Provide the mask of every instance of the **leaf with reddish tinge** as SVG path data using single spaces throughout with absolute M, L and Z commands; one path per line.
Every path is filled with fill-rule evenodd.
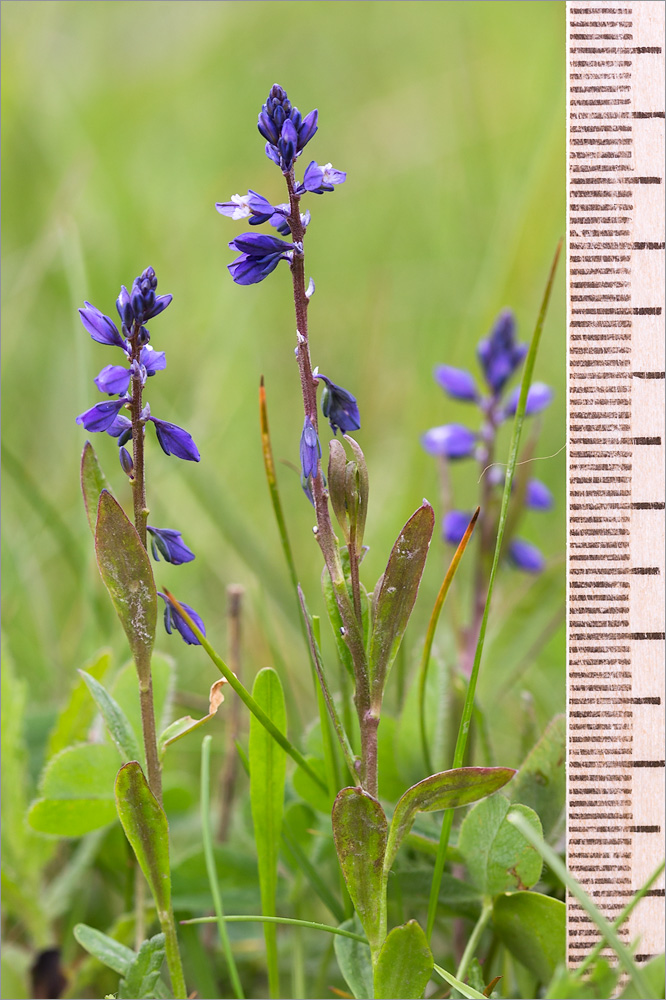
M 385 871 L 389 871 L 401 842 L 410 830 L 417 812 L 429 812 L 462 806 L 486 797 L 505 785 L 517 773 L 513 769 L 499 767 L 495 768 L 465 767 L 446 771 L 434 774 L 409 788 L 397 803 L 391 823 L 385 861 Z
M 422 505 L 405 524 L 394 546 L 379 587 L 375 588 L 374 619 L 369 652 L 369 668 L 372 706 L 377 713 L 381 707 L 384 686 L 391 665 L 396 656 L 416 599 L 434 527 L 434 510 L 425 500 Z
M 171 886 L 169 860 L 169 838 L 166 814 L 149 787 L 139 764 L 133 761 L 122 766 L 117 775 L 115 787 L 116 807 L 123 828 L 151 890 L 161 922 L 169 914 L 171 899 Z
M 99 569 L 129 642 L 140 679 L 147 680 L 150 672 L 150 657 L 155 635 L 157 612 L 157 597 L 154 579 L 148 555 L 135 529 L 120 506 L 107 490 L 103 490 L 99 500 L 95 541 L 95 545 Z
M 387 821 L 383 809 L 377 800 L 358 787 L 348 787 L 340 791 L 333 806 L 332 819 L 336 850 L 350 896 L 372 949 L 381 944 L 384 884 L 383 867 L 387 837 Z

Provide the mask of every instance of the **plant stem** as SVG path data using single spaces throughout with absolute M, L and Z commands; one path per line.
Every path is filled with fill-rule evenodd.
M 175 925 L 173 910 L 171 909 L 168 914 L 159 914 L 161 929 L 165 935 L 166 960 L 169 971 L 173 993 L 176 1000 L 186 1000 L 187 993 Z
M 206 735 L 202 742 L 201 775 L 201 812 L 202 840 L 209 883 L 217 921 L 220 940 L 227 964 L 235 995 L 239 1000 L 243 1000 L 244 995 L 226 928 L 222 900 L 218 882 L 213 849 L 210 815 L 210 752 L 212 740 L 211 735 Z
M 143 386 L 140 375 L 131 375 L 131 409 L 133 453 L 133 472 L 130 480 L 133 494 L 134 524 L 144 549 L 147 548 L 147 522 L 148 512 L 146 498 L 144 446 L 145 438 L 144 424 L 141 419 Z M 158 753 L 150 659 L 149 654 L 146 663 L 136 664 L 139 677 L 139 689 L 143 740 L 146 760 L 148 785 L 160 804 L 162 804 L 162 793 L 161 770 Z M 131 350 L 131 362 L 140 365 L 141 346 L 139 337 L 141 325 L 136 321 L 132 328 L 132 334 L 129 341 Z
M 481 913 L 473 930 L 469 938 L 456 973 L 456 978 L 463 981 L 470 962 L 474 956 L 478 944 L 492 913 L 492 901 L 485 899 Z

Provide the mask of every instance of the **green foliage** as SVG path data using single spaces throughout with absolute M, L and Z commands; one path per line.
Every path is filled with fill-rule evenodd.
M 335 955 L 341 972 L 348 986 L 356 1000 L 373 1000 L 374 996 L 372 959 L 369 945 L 344 937 L 336 936 L 334 940 Z M 363 929 L 358 917 L 354 916 L 340 925 L 341 929 L 359 932 Z
M 426 936 L 419 925 L 414 919 L 403 925 L 392 929 L 386 938 L 379 953 L 374 971 L 374 995 L 377 1000 L 393 1000 L 398 997 L 407 1000 L 418 1000 L 422 997 L 433 970 L 433 957 Z
M 385 932 L 384 874 L 383 867 L 386 850 L 388 826 L 385 814 L 378 801 L 359 788 L 344 788 L 337 796 L 333 809 L 333 828 L 338 858 L 350 896 L 373 951 L 381 946 Z
M 169 862 L 169 837 L 167 820 L 164 811 L 150 789 L 139 764 L 135 762 L 128 762 L 118 771 L 115 783 L 115 798 L 119 819 L 152 893 L 158 912 L 162 918 L 169 913 L 171 902 L 171 884 Z
M 161 968 L 166 953 L 165 934 L 159 934 L 143 942 L 138 953 L 133 959 L 119 985 L 118 1000 L 144 1000 L 144 998 L 155 998 Z
M 32 804 L 28 813 L 28 821 L 34 830 L 60 837 L 79 837 L 115 821 L 116 813 L 113 792 L 113 785 L 118 765 L 117 751 L 108 744 L 80 744 L 61 751 L 50 759 L 44 770 L 39 787 L 39 796 Z
M 390 869 L 400 844 L 411 828 L 417 812 L 429 812 L 453 808 L 470 803 L 491 794 L 504 785 L 512 778 L 515 772 L 509 768 L 459 768 L 430 776 L 407 790 L 396 805 L 389 832 L 385 863 L 385 870 Z
M 76 743 L 82 742 L 86 739 L 95 714 L 95 706 L 91 701 L 86 683 L 81 676 L 72 689 L 68 700 L 60 712 L 55 725 L 51 731 L 48 742 L 47 759 L 64 749 Z M 111 667 L 112 657 L 109 650 L 103 650 L 90 660 L 84 667 L 84 672 L 99 682 L 105 678 Z
M 493 903 L 493 924 L 501 940 L 512 953 L 541 983 L 549 981 L 564 958 L 566 930 L 566 906 L 562 901 L 536 892 L 519 891 L 498 896 Z
M 95 535 L 100 495 L 104 491 L 110 492 L 110 488 L 93 447 L 90 442 L 86 441 L 82 454 L 80 475 L 81 479 L 81 486 L 86 514 L 93 536 Z
M 515 779 L 509 787 L 508 794 L 511 800 L 530 807 L 539 815 L 545 838 L 550 838 L 558 829 L 561 824 L 565 807 L 566 785 L 566 772 L 565 768 L 566 754 L 566 719 L 563 714 L 552 719 L 541 737 L 524 760 Z
M 472 880 L 484 895 L 492 897 L 512 889 L 522 889 L 531 887 L 540 879 L 542 862 L 537 850 L 506 820 L 510 810 L 520 813 L 535 831 L 540 834 L 541 828 L 539 818 L 533 810 L 520 805 L 514 806 L 502 795 L 496 795 L 479 802 L 465 817 L 460 831 L 459 848 L 463 855 Z
M 429 503 L 425 502 L 406 523 L 393 547 L 384 573 L 378 584 L 378 593 L 373 594 L 373 622 L 368 659 L 371 700 L 374 710 L 378 713 L 381 707 L 385 683 L 391 666 L 396 656 L 414 606 L 425 564 L 434 526 L 434 512 Z
M 140 760 L 140 751 L 136 735 L 129 721 L 116 701 L 96 679 L 84 671 L 78 671 L 87 687 L 105 722 L 110 735 L 124 762 L 132 760 Z

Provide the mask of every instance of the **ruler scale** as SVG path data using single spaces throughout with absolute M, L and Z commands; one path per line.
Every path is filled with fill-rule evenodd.
M 607 917 L 613 920 L 664 857 L 664 16 L 663 1 L 568 0 L 567 7 L 568 134 L 567 138 L 568 360 L 568 756 L 567 855 L 569 868 Z M 636 909 L 619 934 L 628 943 L 640 938 L 636 961 L 644 962 L 665 950 L 663 877 Z M 574 898 L 568 899 L 567 950 L 570 967 L 579 964 L 600 935 Z

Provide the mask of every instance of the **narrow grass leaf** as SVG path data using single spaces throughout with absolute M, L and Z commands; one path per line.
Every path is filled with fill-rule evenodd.
M 99 569 L 127 637 L 140 680 L 145 681 L 150 677 L 150 658 L 154 641 L 157 615 L 157 594 L 149 558 L 136 530 L 120 506 L 107 490 L 103 490 L 99 500 L 95 540 L 95 545 Z
M 94 677 L 81 669 L 79 672 L 102 716 L 112 739 L 121 755 L 123 762 L 140 760 L 140 752 L 136 735 L 129 721 L 116 701 Z
M 393 1000 L 398 997 L 407 1000 L 421 1000 L 433 971 L 433 957 L 426 936 L 419 924 L 413 919 L 406 924 L 393 928 L 382 945 L 374 970 L 374 995 L 377 1000 Z
M 389 833 L 384 865 L 386 871 L 390 870 L 400 844 L 411 828 L 417 812 L 430 812 L 462 806 L 492 794 L 511 780 L 516 772 L 509 768 L 479 768 L 469 767 L 447 771 L 432 775 L 408 789 L 399 800 L 394 811 Z
M 453 987 L 467 1000 L 485 1000 L 485 995 L 462 982 L 446 970 L 434 963 L 433 969 L 443 980 Z
M 250 774 L 250 799 L 255 835 L 263 913 L 268 916 L 276 916 L 277 866 L 282 823 L 286 770 L 286 755 L 259 721 L 253 716 L 250 721 L 249 752 Z M 286 714 L 284 696 L 278 674 L 271 668 L 264 668 L 256 677 L 253 688 L 253 698 L 282 733 L 286 732 Z M 264 929 L 266 945 L 270 995 L 274 998 L 280 996 L 276 929 L 268 923 Z

